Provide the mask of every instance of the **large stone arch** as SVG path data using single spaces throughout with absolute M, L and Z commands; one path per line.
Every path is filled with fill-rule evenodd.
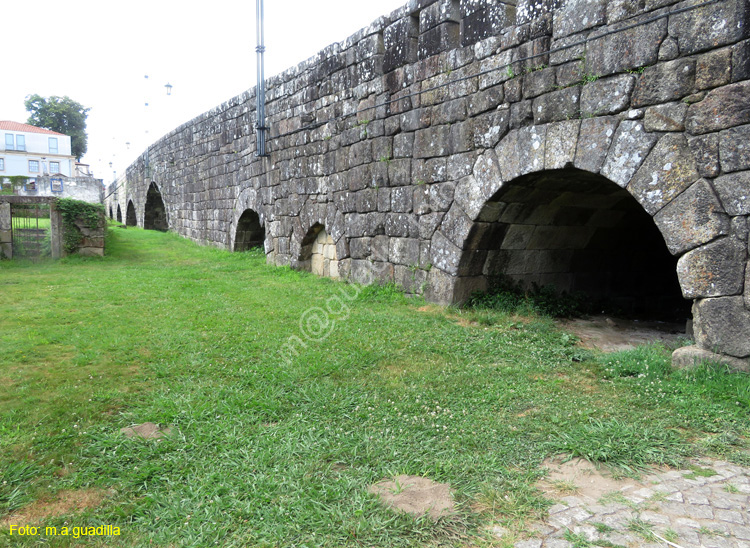
M 704 319 L 704 309 L 716 316 L 719 310 L 742 317 L 738 330 L 747 329 L 747 310 L 741 305 L 746 251 L 743 244 L 732 237 L 731 221 L 709 182 L 699 176 L 695 160 L 683 135 L 671 133 L 647 133 L 640 121 L 603 117 L 527 127 L 510 131 L 493 150 L 486 150 L 474 164 L 472 173 L 457 182 L 452 206 L 432 236 L 431 247 L 432 265 L 427 294 L 428 299 L 445 303 L 462 301 L 474 291 L 486 287 L 487 240 L 508 237 L 499 219 L 528 214 L 527 220 L 561 213 L 553 205 L 522 198 L 524 192 L 543 193 L 556 174 L 565 173 L 563 184 L 574 184 L 575 176 L 609 181 L 630 195 L 655 224 L 669 251 L 678 261 L 679 281 L 683 297 L 694 300 L 693 308 L 697 343 L 704 348 L 743 358 L 750 355 L 750 341 L 742 343 L 744 332 L 724 337 Z M 537 212 L 523 211 L 525 206 L 538 208 Z M 523 238 L 520 229 L 516 237 Z
M 146 195 L 144 210 L 144 229 L 150 230 L 167 231 L 169 227 L 166 209 L 161 192 L 155 182 L 152 181 L 149 186 Z
M 135 206 L 132 200 L 128 200 L 126 214 L 126 226 L 138 226 Z

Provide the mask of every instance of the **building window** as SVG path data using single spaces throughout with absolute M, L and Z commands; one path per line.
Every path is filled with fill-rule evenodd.
M 38 173 L 39 171 L 39 162 L 35 160 L 30 160 L 28 161 L 29 171 L 31 173 Z
M 14 142 L 14 138 L 13 134 L 5 134 L 5 149 L 8 150 L 15 150 Z
M 4 158 L 0 158 L 0 171 L 4 171 L 5 169 L 4 162 Z
M 58 162 L 50 161 L 49 168 L 51 174 L 61 173 L 60 172 L 60 163 Z
M 58 152 L 58 143 L 57 138 L 53 137 L 49 137 L 49 152 L 53 154 L 57 154 Z
M 63 180 L 58 178 L 52 178 L 51 181 L 51 191 L 59 193 L 63 192 Z
M 21 135 L 16 135 L 16 150 L 20 151 L 24 151 L 26 150 L 25 143 L 25 136 Z

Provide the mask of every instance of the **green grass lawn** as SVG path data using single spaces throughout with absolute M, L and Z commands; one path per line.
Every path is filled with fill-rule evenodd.
M 129 228 L 111 229 L 106 258 L 34 263 L 0 261 L 0 546 L 79 546 L 83 540 L 65 536 L 45 537 L 44 527 L 118 525 L 121 536 L 87 539 L 90 546 L 368 546 L 483 546 L 489 525 L 500 524 L 519 536 L 550 504 L 535 487 L 544 457 L 561 453 L 581 456 L 634 473 L 650 464 L 678 464 L 691 455 L 710 454 L 749 466 L 750 377 L 709 366 L 689 372 L 672 372 L 667 349 L 655 345 L 608 356 L 580 350 L 572 336 L 557 329 L 551 319 L 492 310 L 443 308 L 406 298 L 391 286 L 361 288 L 267 265 L 259 252 L 233 253 L 200 247 L 175 235 Z M 421 475 L 451 484 L 460 512 L 436 523 L 383 509 L 367 489 L 372 483 L 401 474 Z M 158 442 L 123 437 L 119 428 L 149 421 L 172 426 L 174 434 Z M 37 515 L 38 536 L 10 536 L 9 525 L 19 515 Z M 89 509 L 70 507 L 65 515 L 49 515 L 56 501 L 91 494 Z

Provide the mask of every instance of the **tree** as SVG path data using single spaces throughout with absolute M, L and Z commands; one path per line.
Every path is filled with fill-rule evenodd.
M 62 97 L 53 96 L 46 98 L 34 94 L 26 97 L 24 104 L 26 109 L 30 114 L 27 123 L 34 126 L 58 132 L 70 136 L 71 140 L 72 155 L 79 160 L 86 153 L 87 149 L 86 118 L 90 109 L 84 107 L 79 103 L 66 96 Z

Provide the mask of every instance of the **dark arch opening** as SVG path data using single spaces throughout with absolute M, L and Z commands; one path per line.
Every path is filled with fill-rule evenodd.
M 147 193 L 144 214 L 144 229 L 150 230 L 167 231 L 168 225 L 166 211 L 161 193 L 155 183 L 151 182 Z
M 122 222 L 122 217 L 121 208 L 119 204 L 117 206 L 116 214 L 116 218 L 117 222 Z
M 114 219 L 113 210 L 112 206 L 110 204 L 109 209 L 109 217 L 110 219 Z
M 467 238 L 458 276 L 469 278 L 469 286 L 491 289 L 511 281 L 525 288 L 551 286 L 562 292 L 585 294 L 591 306 L 634 318 L 680 321 L 690 317 L 690 302 L 683 298 L 676 272 L 677 258 L 671 255 L 653 219 L 627 191 L 602 176 L 571 168 L 529 174 L 504 185 L 485 205 Z
M 128 201 L 127 209 L 126 214 L 126 226 L 137 226 L 137 221 L 135 209 L 133 202 L 132 201 Z
M 259 215 L 251 209 L 246 209 L 238 220 L 235 236 L 234 251 L 237 252 L 246 251 L 258 247 L 263 247 L 265 239 L 265 231 L 260 222 Z
M 301 243 L 300 254 L 298 264 L 299 269 L 307 271 L 317 275 L 337 279 L 340 277 L 339 272 L 339 264 L 336 245 L 322 224 L 317 223 L 309 229 L 307 234 Z

